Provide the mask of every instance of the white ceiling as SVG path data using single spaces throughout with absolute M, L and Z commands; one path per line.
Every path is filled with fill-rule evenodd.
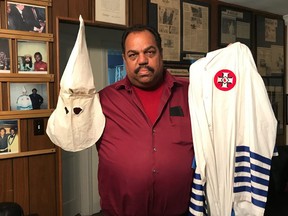
M 266 12 L 268 12 L 279 15 L 288 15 L 288 0 L 220 0 L 220 1 L 232 4 L 239 5 L 245 7 L 254 9 Z

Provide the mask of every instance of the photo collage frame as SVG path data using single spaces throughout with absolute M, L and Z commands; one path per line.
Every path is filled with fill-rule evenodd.
M 20 133 L 21 120 L 35 116 L 40 117 L 48 117 L 51 113 L 49 91 L 50 83 L 54 82 L 54 73 L 51 69 L 50 64 L 50 52 L 53 40 L 53 34 L 49 33 L 48 11 L 51 5 L 51 0 L 33 1 L 34 0 L 6 1 L 1 1 L 0 7 L 6 12 L 0 15 L 0 87 L 0 158 L 7 155 L 21 152 Z

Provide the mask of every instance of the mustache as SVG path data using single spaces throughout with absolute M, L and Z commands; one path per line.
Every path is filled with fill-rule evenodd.
M 137 73 L 142 69 L 140 68 L 145 68 L 149 70 L 147 71 L 154 72 L 154 68 L 151 67 L 147 65 L 142 65 L 144 66 L 138 66 L 140 67 L 136 68 L 134 72 Z

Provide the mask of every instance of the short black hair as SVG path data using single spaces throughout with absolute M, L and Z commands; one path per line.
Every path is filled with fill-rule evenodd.
M 36 52 L 34 53 L 34 57 L 35 59 L 36 55 L 39 55 L 41 60 L 42 60 L 42 54 L 40 52 Z
M 158 48 L 161 53 L 162 53 L 162 40 L 160 35 L 156 29 L 150 26 L 140 24 L 136 24 L 138 25 L 135 25 L 126 29 L 123 33 L 122 36 L 122 40 L 121 44 L 122 48 L 122 52 L 124 55 L 125 51 L 125 44 L 127 36 L 131 33 L 136 32 L 141 32 L 146 30 L 150 32 L 154 37 Z
M 11 130 L 14 130 L 15 133 L 17 133 L 17 128 L 13 127 L 11 127 L 10 130 L 11 133 Z

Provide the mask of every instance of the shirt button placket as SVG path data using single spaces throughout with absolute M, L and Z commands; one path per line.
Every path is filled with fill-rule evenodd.
M 157 150 L 157 149 L 154 142 L 155 137 L 156 133 L 156 129 L 154 128 L 152 129 L 153 143 L 152 142 L 153 150 L 154 154 Z M 157 174 L 157 169 L 155 168 L 153 168 L 152 171 L 153 174 Z M 155 157 L 155 153 L 154 156 L 154 162 L 156 158 Z
M 156 145 L 155 147 L 155 142 L 154 141 L 156 133 L 156 129 L 154 127 L 152 130 L 153 142 L 152 140 L 153 144 L 152 142 L 153 149 L 153 152 L 156 152 L 157 150 Z

